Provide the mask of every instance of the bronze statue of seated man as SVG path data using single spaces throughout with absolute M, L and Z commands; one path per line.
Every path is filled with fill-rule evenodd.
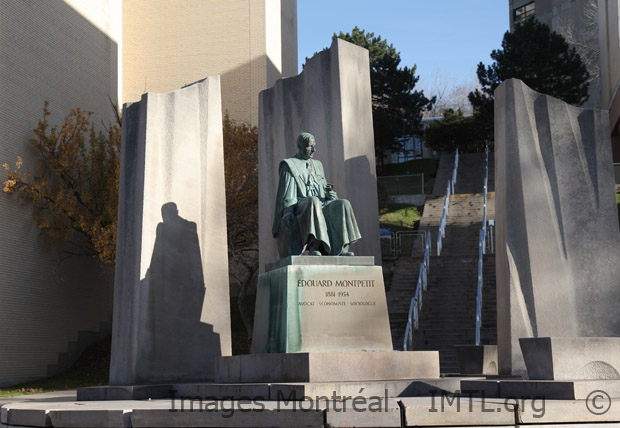
M 352 208 L 348 200 L 339 199 L 331 184 L 327 184 L 322 163 L 312 158 L 315 152 L 315 137 L 308 133 L 301 133 L 297 138 L 298 153 L 292 157 L 281 161 L 279 167 L 279 179 L 272 232 L 274 237 L 278 239 L 278 249 L 281 258 L 293 255 L 301 255 L 307 250 L 309 255 L 332 255 L 353 256 L 352 252 L 348 251 L 348 246 L 362 238 L 360 234 Z

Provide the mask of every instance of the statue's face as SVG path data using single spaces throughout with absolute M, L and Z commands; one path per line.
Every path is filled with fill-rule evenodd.
M 302 158 L 306 160 L 312 158 L 315 152 L 315 143 L 314 139 L 311 139 L 311 140 L 307 142 L 300 146 L 299 147 L 299 152 Z

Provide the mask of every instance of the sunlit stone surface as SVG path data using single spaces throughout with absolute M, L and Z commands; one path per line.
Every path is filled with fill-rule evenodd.
M 620 239 L 615 198 L 608 113 L 604 111 L 580 109 L 532 90 L 519 80 L 510 79 L 495 90 L 495 158 L 498 328 L 499 374 L 526 372 L 518 340 L 525 337 L 603 337 L 620 336 L 620 319 L 617 315 L 620 302 Z
M 146 93 L 140 102 L 124 105 L 123 128 L 112 351 L 110 377 L 110 385 L 125 385 L 213 379 L 214 358 L 231 353 L 228 272 L 220 78 L 216 75 L 168 94 Z

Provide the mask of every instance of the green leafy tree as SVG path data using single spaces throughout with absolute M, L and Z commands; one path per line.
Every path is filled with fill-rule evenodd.
M 493 139 L 494 90 L 506 79 L 517 78 L 536 91 L 559 98 L 570 104 L 581 105 L 588 99 L 588 71 L 574 47 L 570 47 L 562 36 L 550 30 L 548 26 L 533 19 L 529 19 L 516 25 L 513 32 L 505 32 L 501 49 L 493 50 L 490 56 L 495 61 L 489 67 L 480 62 L 477 68 L 477 75 L 481 88 L 469 93 L 469 99 L 482 126 L 485 138 Z
M 349 33 L 334 34 L 333 38 L 339 38 L 365 48 L 369 50 L 370 72 L 373 113 L 373 124 L 376 154 L 378 161 L 381 165 L 388 151 L 402 151 L 404 144 L 400 137 L 407 135 L 421 134 L 422 130 L 421 124 L 422 112 L 432 107 L 436 98 L 427 99 L 421 91 L 414 90 L 415 86 L 419 79 L 415 74 L 416 66 L 399 68 L 401 60 L 399 52 L 389 43 L 373 33 L 368 33 L 356 27 Z
M 462 152 L 475 152 L 484 151 L 485 145 L 484 139 L 481 136 L 479 120 L 472 116 L 465 117 L 461 110 L 445 109 L 443 112 L 443 118 L 430 123 L 426 129 L 424 137 L 426 145 L 439 152 L 454 152 L 457 148 Z

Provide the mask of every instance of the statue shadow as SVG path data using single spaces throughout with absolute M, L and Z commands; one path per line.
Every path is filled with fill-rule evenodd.
M 201 321 L 206 291 L 204 280 L 199 242 L 196 223 L 186 220 L 179 216 L 176 204 L 169 202 L 162 206 L 162 222 L 157 225 L 155 243 L 150 266 L 144 278 L 140 283 L 143 309 L 140 321 L 141 325 L 139 337 L 142 363 L 140 365 L 142 373 L 138 373 L 138 378 L 148 379 L 151 384 L 155 380 L 163 382 L 189 380 L 195 381 L 208 379 L 213 371 L 213 357 L 221 356 L 220 337 L 213 329 L 213 325 Z

